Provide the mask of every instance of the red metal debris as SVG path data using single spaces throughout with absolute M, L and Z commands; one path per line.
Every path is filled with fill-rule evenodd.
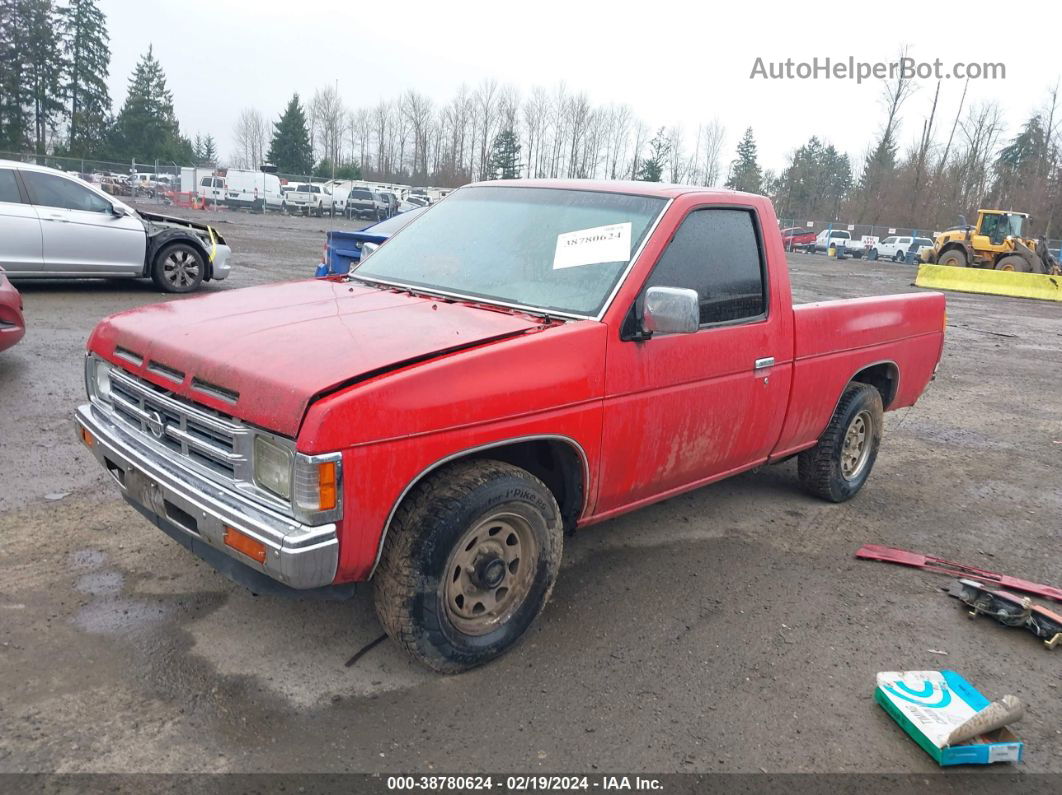
M 940 558 L 906 550 L 873 544 L 865 544 L 855 554 L 856 558 L 888 562 L 923 569 L 937 573 L 955 577 L 963 577 L 997 585 L 1019 591 L 1062 602 L 1062 588 L 1040 584 L 1007 575 L 980 569 Z

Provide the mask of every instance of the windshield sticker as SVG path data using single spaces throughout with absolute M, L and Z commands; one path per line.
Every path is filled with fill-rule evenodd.
M 558 234 L 553 265 L 553 270 L 611 262 L 627 262 L 630 258 L 630 247 L 632 226 L 631 222 L 620 223 Z

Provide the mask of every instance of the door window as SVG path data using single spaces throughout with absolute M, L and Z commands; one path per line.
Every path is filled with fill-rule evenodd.
M 111 211 L 112 204 L 85 187 L 79 185 L 69 179 L 45 173 L 30 171 L 22 171 L 24 177 L 36 205 L 65 209 L 103 213 Z
M 700 321 L 702 325 L 747 320 L 763 316 L 766 312 L 766 295 L 762 253 L 754 219 L 750 211 L 738 209 L 705 209 L 691 212 L 682 223 L 648 279 L 645 287 L 662 286 L 693 289 L 697 292 L 700 305 Z
M 0 202 L 17 203 L 21 203 L 20 193 L 14 171 L 9 169 L 0 169 Z

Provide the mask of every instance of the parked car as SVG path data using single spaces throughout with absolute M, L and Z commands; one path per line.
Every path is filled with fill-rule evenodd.
M 184 293 L 197 290 L 204 281 L 225 279 L 228 274 L 230 249 L 216 229 L 205 224 L 135 210 L 97 188 L 54 169 L 23 163 L 0 160 L 0 264 L 11 278 L 150 277 L 165 292 Z
M 428 207 L 419 207 L 357 231 L 335 230 L 328 231 L 322 263 L 315 270 L 315 277 L 321 277 L 347 273 L 352 266 L 371 254 L 381 245 L 425 211 Z
M 368 218 L 380 221 L 387 217 L 389 210 L 389 205 L 377 194 L 367 188 L 353 187 L 347 197 L 345 211 L 346 218 L 350 220 L 356 218 Z
M 322 217 L 326 214 L 332 214 L 333 208 L 332 196 L 329 189 L 318 184 L 304 183 L 297 183 L 295 187 L 284 193 L 283 200 L 288 212 Z
M 400 201 L 395 193 L 387 190 L 380 190 L 377 195 L 385 202 L 387 208 L 386 213 L 386 217 L 390 217 L 394 215 L 399 211 L 398 208 Z
M 804 227 L 789 227 L 781 230 L 783 245 L 787 250 L 795 250 L 808 247 L 816 242 L 816 233 Z
M 793 305 L 786 261 L 772 204 L 764 197 L 692 187 L 598 181 L 488 182 L 461 188 L 388 241 L 343 279 L 288 282 L 134 309 L 103 320 L 89 336 L 85 377 L 90 399 L 75 412 L 80 436 L 132 505 L 172 538 L 256 594 L 315 590 L 334 598 L 349 595 L 353 583 L 371 580 L 378 616 L 386 632 L 427 668 L 452 673 L 489 661 L 513 646 L 540 613 L 559 573 L 564 534 L 735 474 L 795 456 L 802 488 L 830 502 L 849 500 L 864 486 L 877 458 L 884 411 L 913 406 L 937 368 L 943 343 L 946 302 L 935 292 Z
M 860 258 L 866 253 L 866 248 L 862 242 L 862 238 L 854 239 L 849 231 L 836 229 L 832 230 L 828 229 L 822 231 L 817 234 L 814 242 L 807 247 L 807 251 L 822 253 L 827 252 L 831 243 L 836 247 L 842 248 L 848 255 Z
M 881 240 L 869 250 L 868 258 L 874 260 L 881 258 L 890 258 L 896 261 L 903 261 L 908 251 L 918 252 L 922 247 L 934 245 L 932 239 L 908 236 L 889 236 Z
M 23 305 L 21 296 L 15 288 L 6 278 L 4 269 L 0 266 L 0 351 L 4 351 L 18 343 L 25 334 L 25 324 L 23 314 Z M 2 177 L 0 177 L 0 191 L 2 191 Z M 0 214 L 0 225 L 4 219 Z

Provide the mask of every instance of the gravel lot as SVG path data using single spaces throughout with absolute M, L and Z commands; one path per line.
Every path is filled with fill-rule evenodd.
M 381 633 L 365 589 L 349 604 L 255 598 L 200 563 L 129 509 L 73 437 L 71 411 L 83 398 L 82 350 L 91 327 L 108 313 L 164 299 L 149 283 L 21 283 L 29 329 L 23 342 L 0 357 L 0 771 L 302 771 L 933 772 L 939 769 L 872 701 L 875 671 L 954 668 L 992 697 L 1014 692 L 1029 706 L 1017 730 L 1026 743 L 1025 772 L 1062 771 L 1062 650 L 1047 651 L 1031 634 L 967 617 L 941 590 L 947 578 L 852 558 L 862 542 L 901 546 L 1059 586 L 1062 515 L 1062 304 L 949 294 L 947 346 L 940 374 L 918 406 L 889 415 L 877 468 L 860 497 L 839 507 L 814 500 L 798 491 L 794 461 L 752 472 L 584 531 L 566 542 L 564 566 L 552 600 L 524 644 L 497 663 L 454 678 L 426 674 L 387 641 L 347 668 L 346 660 Z M 312 275 L 330 220 L 210 212 L 234 250 L 234 272 L 213 291 Z M 912 267 L 794 255 L 791 260 L 797 301 L 911 291 Z

